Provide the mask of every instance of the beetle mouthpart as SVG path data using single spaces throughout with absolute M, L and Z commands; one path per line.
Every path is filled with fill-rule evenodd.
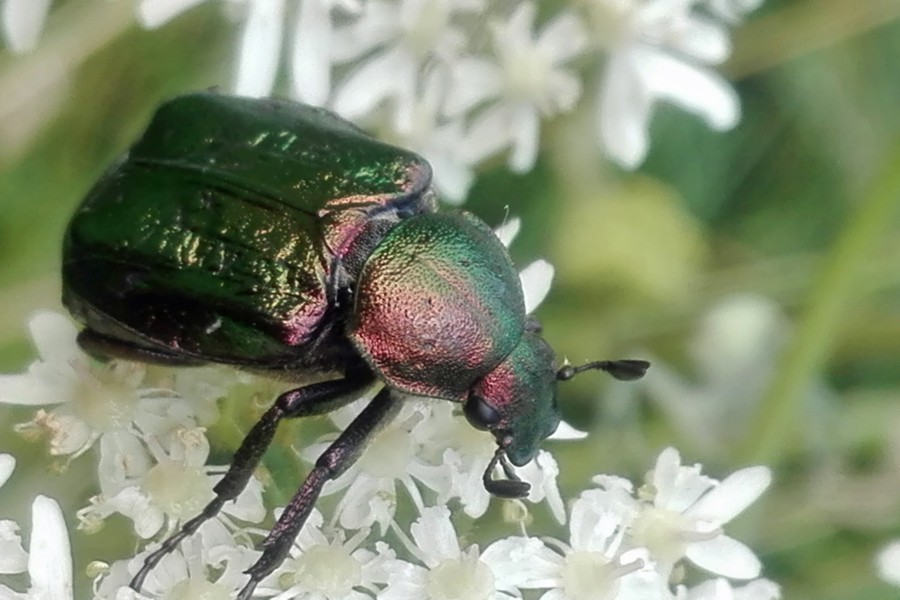
M 605 371 L 618 380 L 627 381 L 631 381 L 639 379 L 643 377 L 650 366 L 649 361 L 630 359 L 622 359 L 624 360 L 604 361 L 597 361 L 588 363 L 578 367 L 567 365 L 562 367 L 557 371 L 556 379 L 560 381 L 565 381 L 584 371 L 596 369 Z
M 518 499 L 523 498 L 528 495 L 531 486 L 526 482 L 520 480 L 509 463 L 506 456 L 504 447 L 498 448 L 486 469 L 483 476 L 483 483 L 486 490 L 491 494 L 498 497 L 509 499 Z M 507 478 L 502 480 L 494 480 L 492 477 L 493 471 L 498 462 Z

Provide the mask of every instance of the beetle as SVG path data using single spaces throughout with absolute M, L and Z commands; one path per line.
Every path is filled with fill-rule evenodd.
M 327 481 L 340 475 L 356 460 L 375 431 L 391 418 L 408 395 L 456 401 L 473 427 L 492 432 L 498 447 L 482 479 L 487 490 L 498 497 L 517 498 L 527 495 L 530 486 L 517 478 L 511 465 L 524 466 L 559 425 L 556 384 L 588 369 L 601 369 L 624 381 L 641 377 L 650 364 L 639 360 L 600 361 L 559 368 L 536 320 L 526 315 L 521 284 L 507 251 L 487 225 L 467 212 L 437 212 L 429 163 L 412 152 L 385 144 L 326 110 L 284 100 L 239 98 L 211 92 L 180 96 L 161 105 L 132 149 L 105 172 L 73 215 L 63 241 L 63 304 L 84 327 L 77 336 L 81 348 L 99 359 L 122 358 L 178 367 L 220 363 L 300 381 L 315 373 L 334 377 L 280 394 L 242 441 L 225 476 L 214 486 L 215 499 L 148 557 L 130 584 L 137 591 L 154 565 L 244 489 L 282 419 L 324 414 L 357 399 L 364 390 L 380 383 L 383 387 L 344 432 L 323 452 L 263 543 L 262 557 L 246 571 L 250 579 L 237 598 L 247 600 L 259 582 L 282 562 Z M 507 479 L 492 478 L 498 465 Z

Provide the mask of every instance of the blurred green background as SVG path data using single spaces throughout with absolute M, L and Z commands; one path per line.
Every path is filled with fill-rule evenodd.
M 875 579 L 872 557 L 881 545 L 900 534 L 900 221 L 900 3 L 896 0 L 770 0 L 734 34 L 735 56 L 724 68 L 742 100 L 743 118 L 736 130 L 718 135 L 684 112 L 663 106 L 653 122 L 651 155 L 635 174 L 609 167 L 583 132 L 589 129 L 590 110 L 567 115 L 546 126 L 538 168 L 522 177 L 508 173 L 501 159 L 482 171 L 465 207 L 496 226 L 509 214 L 524 219 L 512 252 L 519 265 L 543 256 L 557 267 L 554 288 L 537 313 L 555 350 L 574 362 L 629 355 L 654 357 L 658 385 L 616 386 L 597 376 L 581 376 L 562 389 L 565 418 L 592 433 L 588 441 L 551 446 L 561 463 L 564 495 L 571 498 L 599 471 L 640 478 L 660 449 L 671 444 L 716 477 L 750 464 L 769 464 L 776 475 L 771 490 L 728 530 L 762 555 L 766 576 L 783 585 L 786 599 L 897 599 L 900 590 Z M 27 336 L 27 316 L 38 308 L 59 308 L 59 247 L 66 221 L 92 182 L 136 137 L 159 101 L 185 91 L 228 85 L 236 29 L 211 2 L 152 32 L 135 27 L 131 2 L 58 1 L 36 52 L 22 57 L 0 51 L 0 372 L 19 372 L 36 357 Z M 0 493 L 0 516 L 27 522 L 28 499 L 37 491 L 54 495 L 70 507 L 80 507 L 91 490 L 92 456 L 77 459 L 61 477 L 47 478 L 44 448 L 13 435 L 11 424 L 29 419 L 33 411 L 0 406 L 0 451 L 12 451 L 21 462 L 15 480 Z M 74 544 L 87 549 L 76 561 L 76 577 L 92 554 L 89 539 L 76 532 Z M 723 372 L 732 386 L 712 385 Z M 662 388 L 680 381 L 676 394 Z

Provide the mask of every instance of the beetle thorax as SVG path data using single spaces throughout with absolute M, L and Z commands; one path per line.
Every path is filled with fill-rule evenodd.
M 401 222 L 385 236 L 366 261 L 359 278 L 348 336 L 370 365 L 388 385 L 408 393 L 462 401 L 475 381 L 498 365 L 520 341 L 524 327 L 524 303 L 519 279 L 505 249 L 490 229 L 467 213 L 434 213 L 414 216 Z

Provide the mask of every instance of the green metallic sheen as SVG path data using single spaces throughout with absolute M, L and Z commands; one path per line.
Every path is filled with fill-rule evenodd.
M 504 432 L 506 453 L 510 461 L 517 466 L 523 466 L 531 460 L 537 451 L 540 443 L 557 429 L 560 421 L 560 414 L 557 402 L 557 384 L 554 351 L 536 331 L 526 330 L 520 342 L 500 364 L 472 387 L 471 394 L 476 397 L 487 399 L 500 418 L 495 428 Z
M 504 246 L 483 222 L 467 213 L 433 213 L 414 216 L 400 222 L 384 237 L 368 258 L 358 280 L 355 309 L 347 333 L 355 346 L 388 385 L 411 394 L 464 401 L 472 384 L 490 371 L 511 352 L 521 339 L 525 321 L 524 299 L 518 275 Z
M 297 360 L 292 349 L 307 342 L 327 313 L 326 290 L 335 253 L 383 207 L 419 202 L 429 194 L 430 166 L 417 155 L 376 141 L 352 125 L 323 110 L 286 101 L 245 99 L 206 93 L 180 97 L 162 106 L 137 145 L 96 184 L 70 223 L 64 245 L 65 304 L 96 331 L 114 338 L 132 338 L 135 344 L 164 347 L 188 355 L 221 362 L 275 366 Z

